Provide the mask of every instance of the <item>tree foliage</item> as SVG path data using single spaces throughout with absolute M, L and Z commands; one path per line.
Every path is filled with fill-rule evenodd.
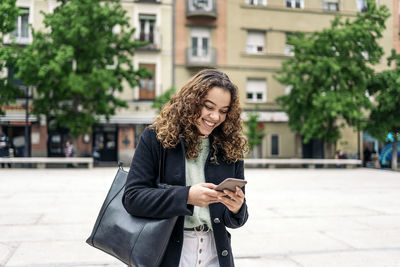
M 396 54 L 394 50 L 392 50 L 392 54 L 388 59 L 388 66 L 391 66 L 392 62 L 395 62 L 396 68 L 377 73 L 371 82 L 369 87 L 372 95 L 372 93 L 376 94 L 375 102 L 376 102 L 371 111 L 368 122 L 367 129 L 370 134 L 380 140 L 384 142 L 389 132 L 394 136 L 394 147 L 392 157 L 392 168 L 396 168 L 397 164 L 397 151 L 396 146 L 399 139 L 398 137 L 400 133 L 400 61 L 400 54 Z
M 15 22 L 17 18 L 19 13 L 19 9 L 16 5 L 16 0 L 2 0 L 0 3 L 0 30 L 2 34 L 6 34 L 12 32 L 15 28 Z M 0 36 L 1 39 L 3 37 L 1 36 Z
M 312 139 L 322 139 L 330 143 L 334 143 L 341 137 L 340 128 L 346 124 L 360 129 L 366 116 L 365 110 L 371 109 L 371 103 L 367 94 L 367 85 L 374 73 L 372 66 L 379 62 L 384 52 L 382 48 L 378 43 L 378 39 L 382 37 L 382 33 L 385 28 L 385 21 L 390 14 L 386 6 L 377 7 L 373 1 L 367 1 L 368 8 L 366 13 L 359 13 L 355 19 L 344 19 L 338 16 L 332 21 L 330 27 L 308 35 L 299 33 L 290 38 L 288 42 L 294 47 L 294 56 L 284 63 L 277 76 L 277 80 L 283 84 L 292 88 L 289 94 L 278 98 L 278 101 L 289 116 L 289 124 L 292 130 L 298 132 L 306 143 Z
M 249 146 L 251 150 L 262 143 L 262 138 L 263 138 L 265 134 L 263 125 L 258 121 L 259 115 L 257 112 L 258 109 L 257 106 L 255 112 L 248 113 L 247 117 L 247 121 L 244 123 L 247 129 L 245 132 L 246 138 L 247 136 Z
M 127 83 L 132 87 L 138 85 L 138 79 L 147 73 L 143 70 L 134 70 L 132 63 L 133 51 L 143 44 L 132 39 L 135 29 L 130 27 L 126 12 L 122 7 L 119 0 L 102 1 L 98 0 L 87 1 L 73 0 L 58 0 L 60 5 L 50 14 L 44 14 L 45 32 L 33 31 L 33 42 L 25 49 L 18 61 L 18 74 L 25 84 L 36 88 L 33 104 L 35 114 L 42 114 L 59 126 L 68 128 L 73 136 L 89 132 L 93 124 L 97 123 L 100 115 L 108 119 L 119 108 L 127 106 L 126 102 L 118 98 L 118 93 L 123 91 L 123 83 Z
M 158 113 L 160 113 L 163 106 L 163 105 L 167 103 L 175 93 L 176 91 L 176 89 L 172 86 L 166 91 L 162 94 L 156 97 L 152 105 L 152 107 L 157 109 Z
M 4 35 L 11 33 L 15 28 L 15 23 L 17 18 L 19 14 L 19 9 L 16 5 L 16 0 L 2 0 L 0 3 L 0 73 L 7 73 L 7 67 L 14 65 L 17 57 L 18 51 L 15 46 L 11 45 L 4 45 L 3 40 Z M 8 77 L 0 77 L 0 107 L 4 105 L 14 102 L 16 97 L 21 96 L 21 91 L 10 81 Z M 4 114 L 4 111 L 0 108 L 0 114 Z

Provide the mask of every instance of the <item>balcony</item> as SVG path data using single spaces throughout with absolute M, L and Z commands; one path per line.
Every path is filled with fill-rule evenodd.
M 192 48 L 186 48 L 186 66 L 189 67 L 205 67 L 210 66 L 208 67 L 216 66 L 217 56 L 217 52 L 215 48 L 208 48 L 207 50 L 203 50 L 196 48 L 190 47 Z
M 161 0 L 134 0 L 134 2 L 141 3 L 145 3 L 156 4 L 160 4 L 161 2 Z
M 198 17 L 206 17 L 214 19 L 218 18 L 217 17 L 217 6 L 216 4 L 217 0 L 186 0 L 186 16 L 187 18 Z
M 4 38 L 3 40 L 4 44 L 11 44 L 15 42 L 16 44 L 21 45 L 28 45 L 32 43 L 32 37 L 29 35 L 24 36 L 11 34 L 8 34 L 3 37 Z
M 148 44 L 144 46 L 137 48 L 137 50 L 142 51 L 158 51 L 161 49 L 160 42 L 160 38 L 158 33 L 154 32 L 150 33 L 139 33 L 139 36 L 138 40 L 142 42 L 148 42 Z

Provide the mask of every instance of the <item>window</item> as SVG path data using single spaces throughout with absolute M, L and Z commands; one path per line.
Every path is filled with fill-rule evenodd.
M 356 0 L 357 12 L 365 13 L 367 10 L 367 0 Z
M 339 4 L 336 2 L 322 2 L 322 9 L 325 11 L 339 11 Z
M 271 156 L 278 156 L 279 154 L 279 135 L 275 134 L 272 134 L 271 137 Z
M 139 40 L 149 42 L 150 44 L 154 44 L 155 42 L 155 27 L 156 17 L 155 15 L 143 14 L 139 14 L 139 23 L 140 31 Z
M 190 3 L 189 7 L 191 11 L 199 11 L 197 10 L 204 11 L 211 11 L 213 7 L 212 4 L 212 0 L 191 0 Z
M 290 85 L 285 87 L 285 92 L 284 90 L 285 94 L 285 95 L 289 95 L 291 92 L 293 87 L 294 86 Z
M 247 0 L 247 3 L 250 5 L 259 5 L 266 6 L 267 4 L 267 0 Z
M 293 56 L 294 54 L 294 46 L 289 44 L 288 43 L 289 38 L 292 36 L 292 33 L 287 33 L 286 36 L 285 52 L 285 55 Z
M 208 45 L 209 41 L 208 37 L 206 37 L 192 36 L 192 56 L 196 57 L 207 56 L 209 51 L 209 47 Z
M 267 88 L 266 84 L 266 80 L 262 79 L 249 79 L 247 80 L 246 89 L 246 98 L 247 102 L 255 103 L 266 102 L 266 90 Z
M 194 66 L 198 66 L 215 65 L 216 63 L 216 52 L 215 48 L 211 47 L 212 43 L 211 32 L 210 28 L 192 27 L 190 30 L 190 34 L 187 42 L 191 45 L 186 49 L 186 64 Z
M 23 82 L 19 79 L 15 77 L 15 73 L 17 72 L 16 68 L 13 66 L 8 66 L 8 79 L 16 86 L 22 88 L 20 87 L 24 86 Z
M 192 29 L 191 34 L 191 45 L 192 49 L 191 54 L 192 57 L 203 58 L 208 58 L 209 54 L 210 38 L 210 33 L 208 29 Z
M 29 9 L 27 8 L 21 8 L 20 10 L 20 14 L 17 19 L 16 22 L 16 29 L 10 34 L 15 37 L 17 42 L 20 43 L 28 43 L 29 41 Z
M 363 55 L 364 60 L 368 61 L 369 60 L 369 56 L 368 52 L 364 51 L 362 53 L 361 51 L 362 57 Z
M 264 53 L 265 49 L 265 32 L 261 31 L 248 31 L 247 36 L 246 52 L 249 53 Z
M 286 7 L 291 8 L 304 8 L 304 0 L 286 0 Z
M 155 97 L 155 85 L 156 65 L 154 64 L 139 64 L 139 67 L 141 67 L 149 70 L 152 71 L 152 76 L 145 78 L 141 78 L 140 82 L 139 97 L 140 100 L 153 100 Z

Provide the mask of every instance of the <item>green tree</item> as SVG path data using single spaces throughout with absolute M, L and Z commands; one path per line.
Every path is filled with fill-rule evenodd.
M 144 69 L 134 70 L 132 63 L 132 59 L 135 49 L 144 44 L 133 40 L 134 29 L 130 27 L 126 13 L 118 0 L 103 1 L 99 0 L 84 1 L 76 0 L 58 0 L 59 5 L 52 14 L 43 14 L 46 32 L 33 31 L 33 43 L 25 48 L 18 62 L 18 74 L 25 84 L 35 87 L 35 96 L 33 102 L 33 113 L 45 115 L 52 125 L 57 125 L 69 129 L 71 136 L 76 136 L 90 132 L 92 125 L 98 122 L 100 116 L 104 116 L 107 120 L 120 108 L 128 106 L 126 102 L 118 98 L 118 93 L 123 90 L 123 83 L 127 83 L 132 87 L 138 85 L 139 78 L 147 73 Z
M 277 100 L 289 116 L 289 125 L 292 130 L 298 132 L 306 143 L 313 139 L 321 139 L 328 143 L 333 144 L 341 137 L 340 129 L 346 125 L 361 129 L 363 120 L 367 117 L 365 111 L 371 108 L 371 102 L 366 94 L 368 82 L 374 74 L 373 65 L 378 63 L 384 53 L 382 48 L 378 43 L 378 39 L 382 37 L 382 32 L 385 28 L 385 21 L 390 14 L 386 6 L 377 7 L 374 1 L 367 1 L 368 8 L 366 13 L 360 13 L 352 20 L 342 18 L 338 16 L 332 21 L 330 27 L 308 35 L 298 33 L 287 41 L 294 47 L 294 56 L 284 63 L 277 76 L 277 80 L 283 84 L 291 87 L 290 94 L 279 97 Z M 326 153 L 331 157 L 333 151 Z
M 163 105 L 167 103 L 175 93 L 176 91 L 176 90 L 173 86 L 163 93 L 163 94 L 156 97 L 152 105 L 152 107 L 157 109 L 158 113 L 160 113 L 163 106 Z
M 257 113 L 258 109 L 257 105 L 256 108 L 254 112 L 248 113 L 247 117 L 247 121 L 245 121 L 245 123 L 246 129 L 245 134 L 248 140 L 248 142 L 251 152 L 254 148 L 262 143 L 262 138 L 263 138 L 265 134 L 264 132 L 264 128 L 263 124 L 259 122 L 258 117 L 259 119 L 259 114 Z
M 16 0 L 2 0 L 0 3 L 0 72 L 6 72 L 5 69 L 9 66 L 14 65 L 17 57 L 18 51 L 15 46 L 11 45 L 4 45 L 3 40 L 4 35 L 11 33 L 15 28 L 15 23 L 19 14 L 19 9 L 16 5 Z M 21 91 L 10 81 L 8 77 L 0 77 L 0 114 L 4 114 L 4 112 L 1 108 L 1 106 L 14 102 L 16 97 L 21 96 Z
M 397 142 L 400 141 L 399 137 L 400 131 L 400 62 L 400 55 L 396 54 L 394 50 L 392 50 L 392 54 L 388 59 L 388 66 L 391 66 L 393 61 L 395 62 L 396 68 L 377 73 L 370 85 L 371 94 L 376 94 L 375 104 L 371 111 L 368 122 L 367 129 L 370 134 L 382 141 L 384 141 L 390 132 L 394 137 L 391 166 L 395 171 L 397 168 Z

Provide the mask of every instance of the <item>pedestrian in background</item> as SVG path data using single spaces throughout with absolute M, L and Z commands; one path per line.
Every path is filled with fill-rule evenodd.
M 2 128 L 0 125 L 0 157 L 10 157 L 10 143 L 9 139 L 5 133 L 4 133 Z M 5 168 L 5 163 L 1 163 L 1 167 L 4 168 Z M 11 168 L 11 164 L 9 163 L 8 162 L 8 167 Z
M 64 152 L 65 157 L 73 157 L 75 153 L 73 144 L 68 140 L 65 145 Z M 72 168 L 74 166 L 70 163 L 68 163 L 67 166 L 68 168 Z
M 12 141 L 15 149 L 15 151 L 14 155 L 17 157 L 23 157 L 27 155 L 24 155 L 25 145 L 25 137 L 23 136 L 15 136 Z
M 216 70 L 208 69 L 199 72 L 166 104 L 151 126 L 145 129 L 136 148 L 127 180 L 123 201 L 126 210 L 133 215 L 152 218 L 166 218 L 179 216 L 166 250 L 161 266 L 176 267 L 202 266 L 213 267 L 221 266 L 225 267 L 234 266 L 230 235 L 226 228 L 238 228 L 246 223 L 248 216 L 247 207 L 243 192 L 238 186 L 235 192 L 228 191 L 220 192 L 214 190 L 217 184 L 229 177 L 244 179 L 243 156 L 248 150 L 247 142 L 242 133 L 241 112 L 237 87 L 232 83 L 226 74 Z M 160 163 L 163 164 L 162 182 L 170 186 L 166 189 L 155 188 Z
M 67 141 L 65 145 L 64 153 L 65 157 L 73 157 L 74 155 L 74 149 L 73 144 L 69 141 Z

